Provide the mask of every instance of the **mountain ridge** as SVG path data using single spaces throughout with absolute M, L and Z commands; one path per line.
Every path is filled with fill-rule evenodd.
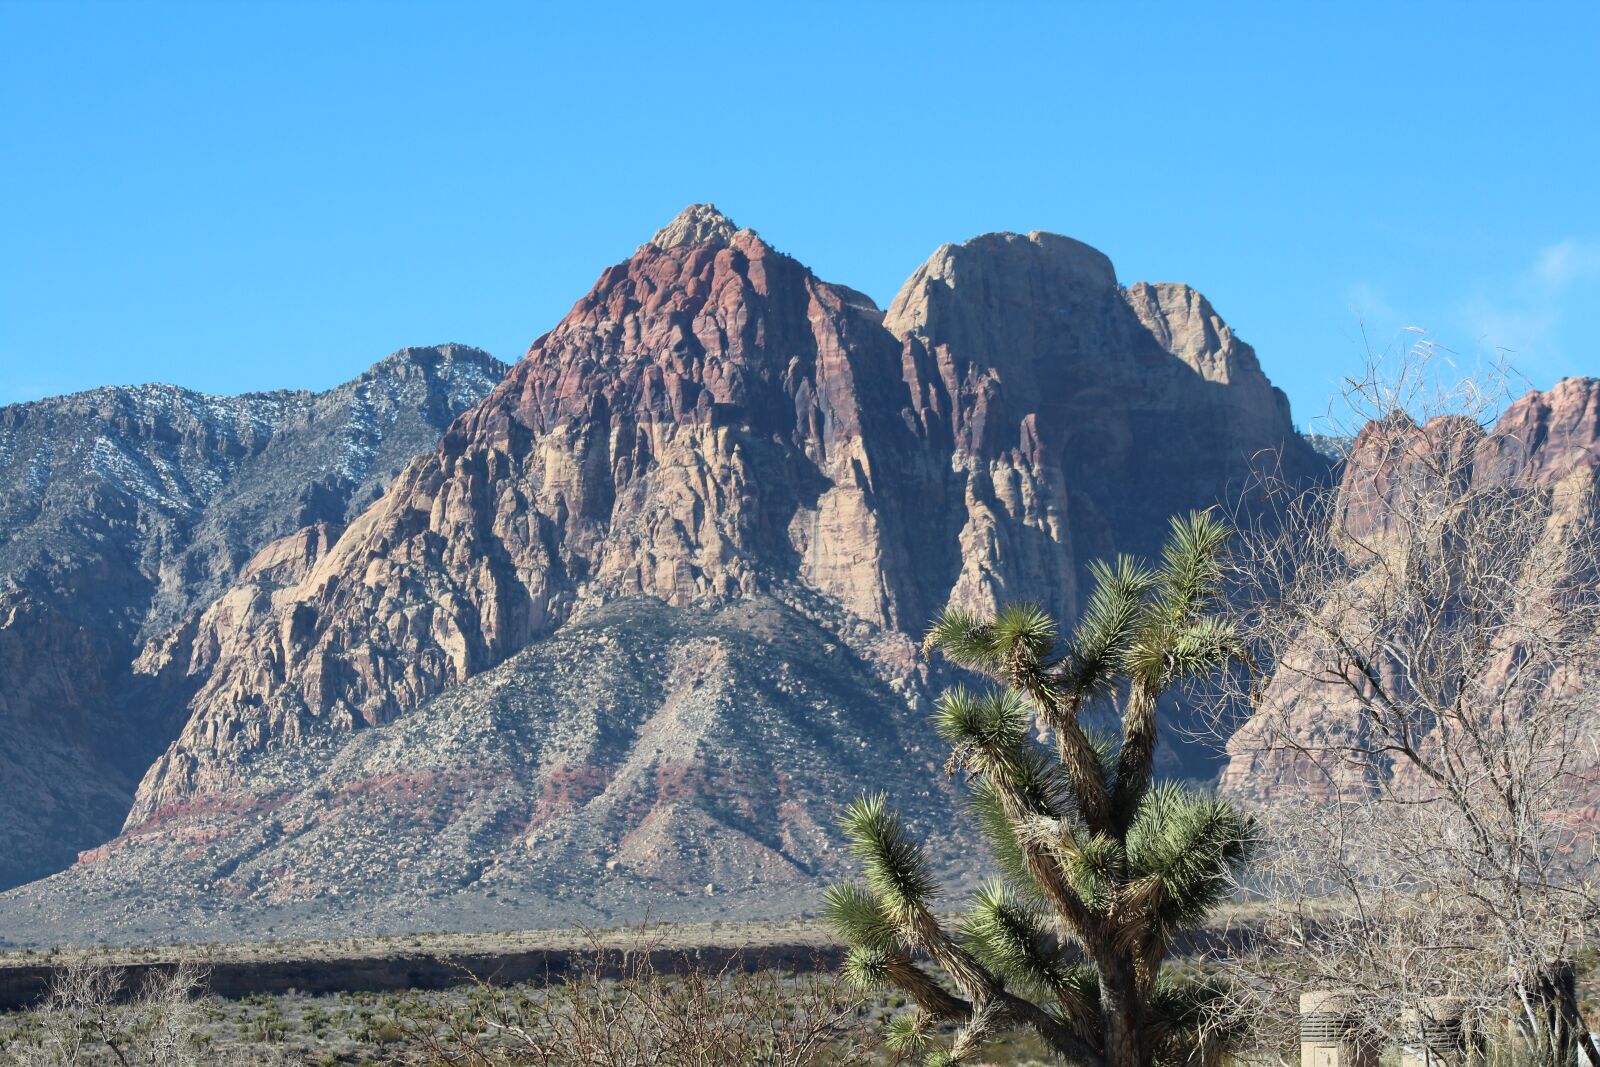
M 213 598 L 251 551 L 312 515 L 333 518 L 386 482 L 395 453 L 436 441 L 446 419 L 483 392 L 505 367 L 475 348 L 445 346 L 396 352 L 348 384 L 320 393 L 288 390 L 221 398 L 165 384 L 105 388 L 0 408 L 0 470 L 14 489 L 0 504 L 0 673 L 9 682 L 0 693 L 0 779 L 11 786 L 0 808 L 0 886 L 48 873 L 120 825 L 140 774 L 176 730 L 171 695 L 133 668 L 145 648 Z
M 916 654 L 921 627 L 946 604 L 989 610 L 1008 598 L 1033 597 L 1070 620 L 1087 563 L 1116 551 L 1155 552 L 1170 513 L 1240 500 L 1264 464 L 1303 478 L 1325 477 L 1329 465 L 1294 433 L 1286 402 L 1205 299 L 1183 285 L 1120 285 L 1106 257 L 1066 237 L 998 234 L 940 247 L 882 311 L 855 289 L 825 281 L 745 228 L 697 206 L 611 268 L 506 376 L 346 524 L 304 527 L 261 547 L 224 592 L 141 664 L 188 697 L 187 723 L 146 772 L 121 834 L 49 880 L 0 896 L 0 916 L 15 930 L 68 932 L 88 914 L 125 936 L 249 927 L 269 902 L 278 923 L 491 924 L 625 915 L 646 899 L 686 916 L 708 906 L 755 915 L 803 906 L 844 855 L 831 813 L 856 789 L 882 784 L 921 826 L 955 800 L 924 754 L 937 750 L 924 713 L 946 676 Z M 640 688 L 642 665 L 579 639 L 592 624 L 617 648 L 679 665 Z M 441 848 L 422 885 L 399 860 L 423 832 Z M 945 835 L 937 861 L 970 879 L 971 842 Z M 354 862 L 341 842 L 385 841 Z M 351 892 L 326 871 L 341 850 Z M 629 696 L 578 711 L 596 693 Z M 334 766 L 345 793 L 323 794 Z M 484 766 L 521 767 L 491 782 Z M 701 869 L 716 869 L 708 905 Z

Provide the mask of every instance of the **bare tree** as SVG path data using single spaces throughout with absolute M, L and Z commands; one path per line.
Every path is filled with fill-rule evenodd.
M 0 1062 L 21 1067 L 71 1067 L 82 1064 L 116 1064 L 120 1067 L 198 1067 L 203 1062 L 198 1038 L 202 1007 L 196 998 L 204 980 L 201 970 L 191 962 L 151 971 L 139 989 L 128 993 L 121 970 L 80 956 L 68 959 L 55 974 L 48 998 L 31 1013 L 37 1024 L 28 1035 L 0 1050 Z
M 1269 1031 L 1286 1020 L 1289 985 L 1348 988 L 1368 1030 L 1414 1044 L 1421 1038 L 1400 1029 L 1433 999 L 1447 997 L 1484 1025 L 1506 1026 L 1508 1007 L 1528 1051 L 1562 1064 L 1578 1049 L 1597 1067 L 1600 1055 L 1579 1012 L 1568 959 L 1596 936 L 1600 909 L 1594 828 L 1600 729 L 1600 520 L 1593 455 L 1547 462 L 1515 407 L 1505 415 L 1511 374 L 1502 366 L 1457 375 L 1446 354 L 1422 339 L 1398 360 L 1376 359 L 1345 389 L 1351 445 L 1336 485 L 1278 496 L 1282 506 L 1245 538 L 1236 555 L 1238 626 L 1258 669 L 1237 679 L 1232 707 L 1248 714 L 1223 725 L 1231 736 L 1223 789 L 1259 803 L 1267 843 L 1256 887 L 1278 905 L 1244 970 L 1256 1000 L 1245 1015 Z

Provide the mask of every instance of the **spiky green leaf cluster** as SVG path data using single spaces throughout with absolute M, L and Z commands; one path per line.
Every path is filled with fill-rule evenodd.
M 970 746 L 985 766 L 999 767 L 1008 764 L 1027 738 L 1031 713 L 1025 698 L 1010 689 L 992 691 L 983 695 L 975 694 L 961 685 L 942 695 L 937 702 L 934 723 L 938 734 L 954 747 Z
M 1076 851 L 1063 858 L 1062 865 L 1069 881 L 1090 910 L 1099 913 L 1107 913 L 1115 901 L 1117 889 L 1121 883 L 1126 859 L 1122 842 L 1103 832 L 1081 834 Z
M 1010 817 L 1006 804 L 997 787 L 987 779 L 979 778 L 974 783 L 967 805 L 972 814 L 998 865 L 1010 884 L 1020 892 L 1029 896 L 1038 897 L 1040 891 L 1028 869 L 1027 854 L 1018 837 L 1017 827 Z
M 965 668 L 985 673 L 993 673 L 998 669 L 1001 662 L 991 623 L 970 611 L 952 608 L 941 613 L 927 632 L 923 644 L 924 655 L 931 655 L 936 650 L 942 652 L 950 660 Z
M 1127 853 L 1132 890 L 1148 897 L 1151 918 L 1164 936 L 1199 922 L 1232 892 L 1234 875 L 1256 848 L 1257 830 L 1252 820 L 1228 801 L 1174 784 L 1160 784 L 1145 795 L 1127 835 Z
M 1072 649 L 1067 659 L 1070 683 L 1089 696 L 1108 691 L 1122 667 L 1126 650 L 1136 634 L 1149 594 L 1156 582 L 1156 574 L 1131 557 L 1123 555 L 1111 565 L 1099 560 L 1091 562 L 1089 570 L 1094 583 L 1085 612 L 1073 634 Z
M 887 981 L 889 969 L 887 953 L 860 946 L 853 946 L 848 950 L 843 967 L 843 973 L 847 980 L 861 989 L 870 989 L 882 986 Z
M 1003 607 L 993 619 L 983 619 L 972 612 L 960 609 L 948 609 L 937 618 L 925 637 L 923 647 L 925 655 L 938 650 L 951 660 L 969 669 L 996 676 L 1003 675 L 1019 664 L 1038 666 L 1051 664 L 1057 642 L 1056 623 L 1039 605 L 1030 603 L 1014 603 Z
M 877 952 L 890 952 L 901 946 L 897 925 L 874 893 L 858 883 L 845 883 L 829 887 L 824 893 L 824 919 L 848 944 Z
M 1160 569 L 1155 573 L 1152 596 L 1123 653 L 1121 667 L 1126 675 L 1159 688 L 1177 679 L 1196 675 L 1223 665 L 1237 644 L 1230 626 L 1219 618 L 1205 614 L 1221 593 L 1224 553 L 1232 531 L 1209 510 L 1173 518 Z
M 1159 610 L 1168 620 L 1189 619 L 1202 611 L 1219 596 L 1222 580 L 1223 554 L 1231 537 L 1231 529 L 1211 511 L 1198 511 L 1171 520 L 1168 540 L 1164 548 L 1160 576 Z
M 1036 900 L 1020 898 L 1002 883 L 988 883 L 979 890 L 961 923 L 960 935 L 964 943 L 975 956 L 992 970 L 1036 995 L 1044 993 L 1056 994 L 1070 985 L 1060 945 L 1045 930 L 1046 913 Z
M 990 625 L 991 639 L 995 645 L 996 652 L 1007 659 L 1031 663 L 1044 663 L 1053 655 L 1057 641 L 1056 623 L 1039 605 L 1032 603 L 1014 603 L 1003 607 Z
M 888 913 L 897 919 L 925 905 L 937 888 L 922 848 L 907 836 L 897 814 L 888 808 L 886 795 L 876 794 L 859 797 L 841 817 L 841 826 L 849 842 L 852 855 L 862 863 L 867 884 Z
M 1220 667 L 1243 650 L 1234 627 L 1226 621 L 1213 617 L 1205 617 L 1192 622 L 1178 631 L 1172 640 L 1169 655 L 1173 678 L 1191 678 Z
M 919 1012 L 893 1017 L 885 1026 L 885 1042 L 890 1050 L 903 1056 L 916 1056 L 927 1049 L 935 1032 L 935 1021 L 925 1013 Z

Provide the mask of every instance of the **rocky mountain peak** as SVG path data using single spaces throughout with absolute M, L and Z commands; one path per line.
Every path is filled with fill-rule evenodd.
M 963 286 L 988 288 L 1011 300 L 1051 299 L 1068 290 L 1114 288 L 1117 280 L 1112 262 L 1103 253 L 1080 241 L 1056 234 L 1036 230 L 1025 235 L 1003 232 L 985 234 L 959 244 L 944 244 L 908 279 L 891 304 L 885 318 L 885 326 L 902 339 L 927 322 L 941 293 Z
M 1500 450 L 1519 467 L 1532 482 L 1549 483 L 1559 480 L 1575 469 L 1600 467 L 1600 378 L 1571 377 L 1560 380 L 1549 391 L 1529 393 L 1508 408 L 1497 424 L 1497 436 L 1502 443 Z
M 1127 301 L 1163 347 L 1187 363 L 1207 381 L 1222 384 L 1236 384 L 1247 381 L 1259 385 L 1267 383 L 1253 350 L 1240 342 L 1202 294 L 1186 284 L 1137 282 L 1126 289 Z
M 657 232 L 649 243 L 660 249 L 668 250 L 684 246 L 712 244 L 726 244 L 739 232 L 739 228 L 712 204 L 690 204 L 665 227 Z
M 486 351 L 469 345 L 448 342 L 434 346 L 418 347 L 410 346 L 400 349 L 369 367 L 357 380 L 380 378 L 406 367 L 442 368 L 463 367 L 480 368 L 501 378 L 509 368 Z
M 111 387 L 0 408 L 0 640 L 0 783 L 0 889 L 57 870 L 121 825 L 144 767 L 172 740 L 187 693 L 168 691 L 160 671 L 201 610 L 240 577 L 262 584 L 290 581 L 291 565 L 326 548 L 352 515 L 363 512 L 415 453 L 433 448 L 447 424 L 489 392 L 509 369 L 479 349 L 448 345 L 403 349 L 334 389 L 216 396 L 167 385 Z M 271 543 L 279 550 L 245 564 Z

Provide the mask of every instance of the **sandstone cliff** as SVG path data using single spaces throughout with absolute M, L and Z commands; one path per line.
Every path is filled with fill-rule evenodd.
M 972 607 L 992 608 L 1008 597 L 1036 597 L 1065 619 L 1076 613 L 1076 576 L 1088 561 L 1122 551 L 1153 554 L 1175 507 L 1239 504 L 1259 463 L 1282 462 L 1290 479 L 1315 478 L 1327 465 L 1292 431 L 1287 401 L 1265 378 L 1250 347 L 1238 341 L 1201 296 L 1184 285 L 1140 283 L 1121 289 L 1107 257 L 1078 241 L 1038 232 L 1027 235 L 997 234 L 942 248 L 908 280 L 886 313 L 885 324 L 901 341 L 910 417 L 947 472 L 942 526 L 927 544 L 943 570 L 926 600 L 940 607 L 950 595 Z
M 419 459 L 333 544 L 305 538 L 266 550 L 276 559 L 300 551 L 291 579 L 258 580 L 256 568 L 206 612 L 188 646 L 173 652 L 202 683 L 182 738 L 149 771 L 127 824 L 132 828 L 169 806 L 236 787 L 250 755 L 321 732 L 383 724 L 555 630 L 585 605 L 642 595 L 676 606 L 715 604 L 794 586 L 825 598 L 870 627 L 911 637 L 949 600 L 990 607 L 1006 596 L 1041 596 L 1065 616 L 1074 610 L 1076 573 L 1096 554 L 1149 547 L 1170 512 L 1238 495 L 1258 454 L 1270 452 L 1310 473 L 1319 463 L 1292 432 L 1283 398 L 1199 295 L 1174 285 L 1121 289 L 1104 255 L 1055 235 L 993 235 L 937 251 L 882 315 L 862 294 L 828 283 L 707 207 L 695 206 L 602 278 L 487 399 L 459 418 L 436 451 Z
M 803 912 L 841 860 L 833 812 L 860 788 L 887 788 L 918 827 L 933 827 L 955 798 L 939 775 L 925 706 L 938 682 L 914 651 L 925 622 L 948 602 L 986 608 L 1016 597 L 1038 599 L 1070 618 L 1087 562 L 1115 550 L 1154 551 L 1170 513 L 1241 500 L 1259 463 L 1316 479 L 1329 465 L 1293 432 L 1284 399 L 1205 299 L 1183 285 L 1120 285 L 1105 256 L 1064 236 L 993 234 L 936 250 L 883 313 L 864 294 L 827 281 L 706 205 L 695 205 L 609 270 L 483 399 L 348 523 L 321 514 L 257 550 L 215 601 L 148 644 L 140 669 L 188 699 L 187 724 L 146 773 L 122 833 L 55 878 L 0 897 L 14 936 L 70 936 L 88 914 L 117 931 L 182 936 L 284 923 L 307 929 L 520 925 L 631 916 Z M 978 876 L 967 840 L 936 838 L 937 858 L 960 881 Z

